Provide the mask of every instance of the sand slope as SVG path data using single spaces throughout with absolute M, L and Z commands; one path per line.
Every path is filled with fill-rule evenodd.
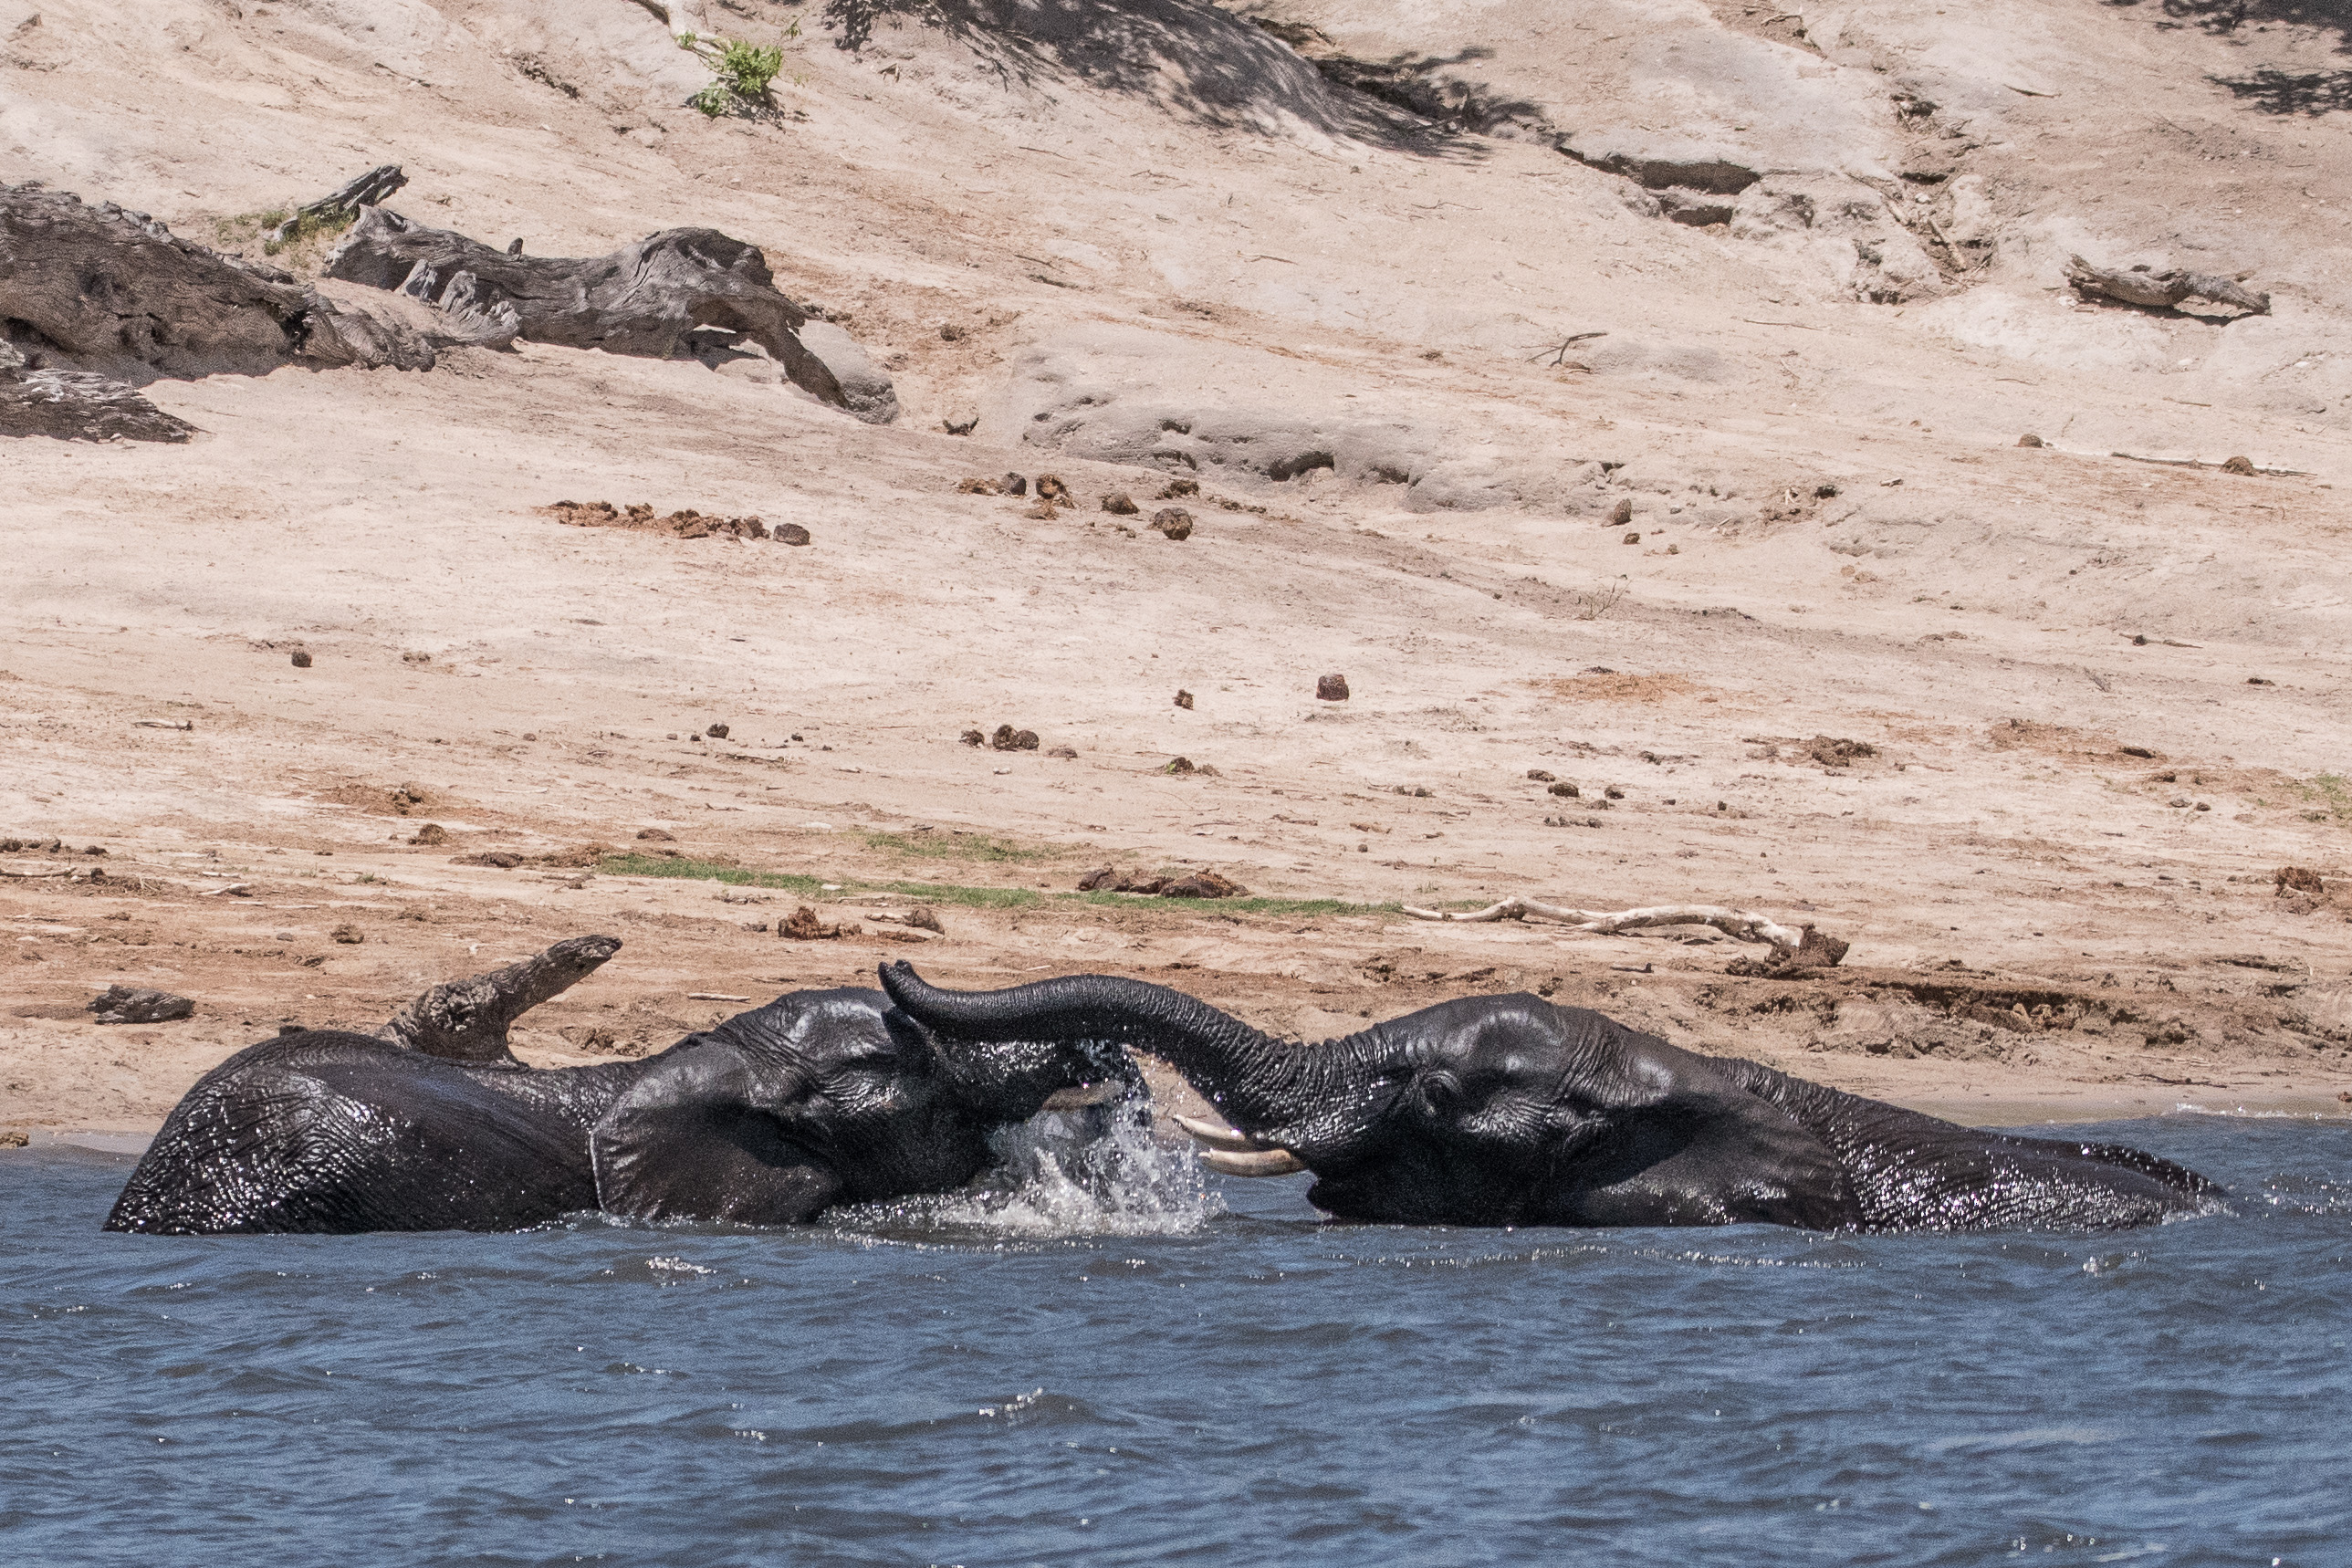
M 793 943 L 772 929 L 804 896 L 854 920 L 931 880 L 950 933 L 917 958 L 967 984 L 1102 968 L 1181 984 L 1279 1028 L 1324 1033 L 1466 990 L 1539 987 L 1822 1079 L 1985 1115 L 2224 1102 L 2335 1110 L 2352 1079 L 2352 903 L 2275 893 L 2277 866 L 2343 870 L 2346 396 L 2344 115 L 2302 113 L 2261 84 L 2342 71 L 2334 34 L 2253 16 L 2231 33 L 2089 3 L 1853 8 L 1767 26 L 1739 5 L 1325 5 L 1268 11 L 1275 31 L 1208 6 L 709 7 L 708 27 L 788 42 L 783 119 L 709 121 L 679 103 L 708 79 L 639 5 L 358 1 L 20 5 L 0 14 L 0 166 L 252 250 L 250 220 L 383 161 L 407 168 L 401 211 L 540 254 L 591 254 L 680 223 L 738 234 L 890 372 L 903 414 L 870 427 L 798 396 L 757 356 L 656 363 L 548 347 L 450 353 L 432 374 L 305 372 L 155 384 L 148 395 L 206 433 L 186 447 L 15 442 L 0 451 L 10 570 L 0 694 L 0 834 L 110 855 L 0 854 L 8 869 L 103 866 L 108 877 L 0 879 L 16 1016 L 0 1018 L 0 1126 L 151 1125 L 202 1068 L 283 1019 L 368 1024 L 426 982 L 593 929 L 629 946 L 529 1037 L 542 1057 L 657 1043 L 782 984 L 837 983 L 912 948 L 872 937 Z M 1265 896 L 1371 906 L 1534 891 L 1596 907 L 1697 898 L 1812 921 L 1853 941 L 1853 977 L 1814 984 L 1724 977 L 1735 944 L 1419 925 L 1375 910 L 1114 908 L 1053 896 L 1097 865 L 1215 868 Z M 2072 254 L 2254 275 L 2273 313 L 2238 321 L 2072 304 L 2057 269 Z M 565 527 L 535 509 L 568 499 L 799 522 L 806 548 Z M 452 865 L 484 849 L 572 857 L 593 843 L 816 879 L 767 890 L 565 865 Z M 75 1009 L 115 979 L 196 995 L 190 1023 L 104 1030 Z M 1642 169 L 1752 171 L 1724 223 L 1677 223 Z M 958 484 L 1010 471 L 1062 476 L 1080 504 L 1050 519 Z M 1034 753 L 960 745 L 1003 721 L 1038 731 Z M 2116 451 L 2298 470 L 2252 477 L 2116 458 Z M 1182 544 L 1138 526 L 1171 503 L 1197 520 Z M 1865 741 L 1876 755 L 1825 766 L 1815 735 Z

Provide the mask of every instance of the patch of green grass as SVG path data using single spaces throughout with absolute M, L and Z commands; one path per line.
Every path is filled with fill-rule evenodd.
M 1030 889 L 904 881 L 853 884 L 860 890 L 895 892 L 935 903 L 989 909 L 1020 909 L 1033 907 L 1051 896 Z
M 215 226 L 217 243 L 240 246 L 260 237 L 263 254 L 274 256 L 300 247 L 314 238 L 339 234 L 352 223 L 356 215 L 350 211 L 304 216 L 284 240 L 274 237 L 276 229 L 291 216 L 292 208 L 280 207 L 219 219 Z
M 289 217 L 291 208 L 282 207 L 239 215 L 217 220 L 215 225 L 216 241 L 225 244 L 242 244 L 274 229 Z
M 719 881 L 730 885 L 775 889 L 791 891 L 813 900 L 819 896 L 822 885 L 817 878 L 795 874 L 756 871 L 719 862 L 684 857 L 671 858 L 638 852 L 605 856 L 599 860 L 597 869 L 603 874 Z
M 1395 903 L 1363 904 L 1334 900 L 1302 900 L 1256 896 L 1219 900 L 1168 898 L 1152 895 L 1125 895 L 1108 892 L 1056 894 L 1055 898 L 1100 906 L 1202 913 L 1253 914 L 1310 917 L 1395 913 L 1401 907 Z
M 2292 786 L 2307 808 L 2304 814 L 2307 820 L 2332 820 L 2339 824 L 2352 821 L 2352 784 L 2341 775 L 2322 774 L 2306 781 L 2294 782 Z
M 845 880 L 835 889 L 843 899 L 880 892 L 895 893 L 942 905 L 988 909 L 1028 909 L 1049 903 L 1077 903 L 1101 907 L 1186 913 L 1308 917 L 1396 913 L 1398 904 L 1254 897 L 1223 900 L 1176 899 L 1104 892 L 1045 892 L 1025 889 L 897 880 Z M 797 874 L 757 871 L 716 861 L 633 853 L 604 857 L 597 868 L 604 874 L 702 880 L 785 890 L 814 901 L 824 895 L 824 886 L 817 878 Z
M 1028 847 L 985 834 L 952 831 L 922 833 L 874 832 L 863 835 L 866 843 L 872 847 L 917 858 L 1008 863 L 1029 863 L 1059 859 L 1066 851 L 1055 848 Z

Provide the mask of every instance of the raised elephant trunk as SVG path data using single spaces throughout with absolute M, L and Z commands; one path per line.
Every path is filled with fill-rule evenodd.
M 1259 1147 L 1273 1145 L 1301 1152 L 1341 1131 L 1330 1121 L 1364 1099 L 1345 1086 L 1363 1075 L 1346 1042 L 1318 1047 L 1278 1040 L 1184 993 L 1144 982 L 1102 975 L 1065 977 L 991 992 L 955 992 L 930 986 L 903 960 L 881 966 L 880 983 L 899 1008 L 944 1037 L 990 1041 L 1104 1039 L 1143 1049 L 1166 1060 Z

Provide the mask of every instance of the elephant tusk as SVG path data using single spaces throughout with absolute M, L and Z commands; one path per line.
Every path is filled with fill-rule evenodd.
M 1202 1153 L 1201 1160 L 1204 1166 L 1222 1174 L 1239 1177 L 1272 1177 L 1297 1173 L 1309 1168 L 1294 1154 L 1286 1150 L 1273 1149 L 1251 1152 L 1233 1152 L 1213 1150 Z
M 1265 1142 L 1233 1129 L 1223 1127 L 1171 1112 L 1171 1119 L 1196 1141 L 1213 1149 L 1244 1153 L 1262 1152 L 1273 1146 Z

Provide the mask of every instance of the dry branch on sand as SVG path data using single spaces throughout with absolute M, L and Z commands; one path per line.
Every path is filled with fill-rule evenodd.
M 1767 942 L 1794 951 L 1802 945 L 1808 928 L 1794 929 L 1776 923 L 1764 916 L 1719 906 L 1694 905 L 1653 906 L 1612 912 L 1578 910 L 1515 896 L 1473 912 L 1447 912 L 1404 905 L 1402 911 L 1414 918 L 1439 921 L 1473 922 L 1533 919 L 1563 923 L 1576 930 L 1599 934 L 1612 934 L 1637 929 L 1693 924 L 1710 926 L 1743 941 Z
M 2101 268 L 2074 255 L 2065 268 L 2065 279 L 2082 298 L 2102 297 L 2149 309 L 2175 309 L 2193 297 L 2257 314 L 2270 313 L 2269 293 L 2248 290 L 2231 278 L 2193 273 L 2177 269 L 2156 274 L 2145 266 L 2126 269 Z

